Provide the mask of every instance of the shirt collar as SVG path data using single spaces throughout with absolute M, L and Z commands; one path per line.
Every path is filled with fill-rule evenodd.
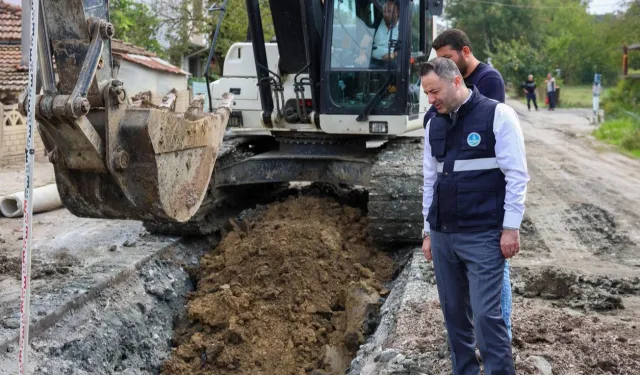
M 450 113 L 450 117 L 454 118 L 454 113 L 456 117 L 457 115 L 457 113 L 461 107 L 469 101 L 473 93 L 473 90 L 470 89 L 469 91 L 469 95 L 468 96 L 465 100 L 460 106 Z

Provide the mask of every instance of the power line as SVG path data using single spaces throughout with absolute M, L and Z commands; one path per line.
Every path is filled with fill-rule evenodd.
M 563 9 L 574 8 L 574 6 L 554 6 L 536 5 L 514 4 L 507 4 L 494 1 L 480 0 L 465 0 L 465 2 L 470 2 L 475 3 L 495 5 L 499 6 L 508 7 L 518 8 L 537 9 Z M 600 8 L 604 6 L 609 6 L 620 5 L 624 1 L 619 1 L 614 3 L 608 4 L 601 4 L 596 7 Z

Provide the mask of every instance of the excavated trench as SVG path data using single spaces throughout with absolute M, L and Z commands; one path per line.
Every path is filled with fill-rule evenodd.
M 366 235 L 366 191 L 317 185 L 285 191 L 271 204 L 247 211 L 229 223 L 218 238 L 187 240 L 143 265 L 130 279 L 115 288 L 109 288 L 93 302 L 63 319 L 53 328 L 34 341 L 37 374 L 160 374 L 164 375 L 207 374 L 311 374 L 316 375 L 345 374 L 365 339 L 374 333 L 380 321 L 380 309 L 407 253 L 378 248 Z
M 381 303 L 390 291 L 384 286 L 391 281 L 396 270 L 391 254 L 379 250 L 366 236 L 367 221 L 360 208 L 342 204 L 334 198 L 306 194 L 275 203 L 244 216 L 242 221 L 232 223 L 218 246 L 203 257 L 199 268 L 191 272 L 198 288 L 188 299 L 185 318 L 178 323 L 173 344 L 177 348 L 163 368 L 162 375 L 211 374 L 270 374 L 296 375 L 309 374 L 344 374 L 366 336 L 373 333 L 377 325 Z M 352 194 L 350 203 L 357 203 L 358 197 Z M 349 200 L 348 194 L 341 198 Z

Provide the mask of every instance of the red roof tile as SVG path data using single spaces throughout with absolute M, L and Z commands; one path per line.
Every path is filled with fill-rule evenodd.
M 164 71 L 179 74 L 190 74 L 158 57 L 155 53 L 148 51 L 141 47 L 123 41 L 118 39 L 112 39 L 112 43 L 111 47 L 114 55 L 119 55 L 125 60 L 142 65 L 154 70 Z
M 21 57 L 21 52 L 20 45 L 11 46 L 0 46 L 0 90 L 5 91 L 20 91 L 24 89 L 28 83 L 28 67 L 20 67 Z
M 123 54 L 122 57 L 125 60 L 139 64 L 140 64 L 149 68 L 155 70 L 163 71 L 178 74 L 183 74 L 188 75 L 189 73 L 157 57 L 137 55 L 135 54 Z
M 5 41 L 20 41 L 21 37 L 21 7 L 19 6 L 10 4 L 0 1 L 0 40 Z
M 111 47 L 113 54 L 121 55 L 124 54 L 134 54 L 146 56 L 153 56 L 153 57 L 157 56 L 155 53 L 148 51 L 143 48 L 121 40 L 117 39 L 112 39 Z

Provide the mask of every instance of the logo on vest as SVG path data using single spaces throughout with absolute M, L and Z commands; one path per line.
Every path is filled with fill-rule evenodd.
M 473 132 L 468 135 L 467 140 L 468 145 L 472 147 L 475 147 L 479 145 L 481 141 L 481 138 L 479 134 L 475 132 Z

